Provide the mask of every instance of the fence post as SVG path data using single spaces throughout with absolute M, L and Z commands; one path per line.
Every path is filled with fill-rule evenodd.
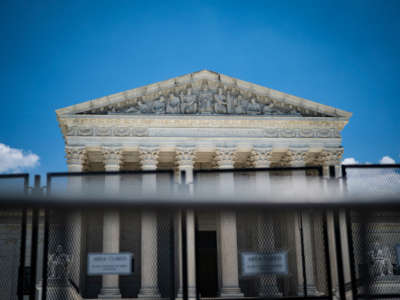
M 42 278 L 42 289 L 41 300 L 45 300 L 47 299 L 48 267 L 48 260 L 49 228 L 49 212 L 48 208 L 44 208 L 43 212 L 44 224 L 44 232 L 43 253 Z M 47 196 L 49 196 L 51 192 L 51 175 L 47 173 Z
M 187 247 L 186 218 L 186 211 L 182 209 L 181 216 L 181 234 L 182 254 L 181 252 L 182 261 L 181 268 L 182 268 L 181 272 L 182 276 L 182 292 L 183 300 L 188 300 L 188 281 L 187 274 L 188 276 L 187 267 Z
M 329 245 L 328 220 L 327 211 L 323 211 L 323 227 L 324 241 L 325 257 L 327 269 L 326 271 L 327 273 L 327 282 L 328 294 L 331 300 L 333 298 L 332 283 L 332 278 L 331 259 L 331 255 Z
M 35 293 L 37 273 L 37 262 L 38 242 L 38 238 L 39 216 L 38 218 L 39 209 L 34 207 L 32 210 L 32 227 L 31 250 L 31 268 L 30 289 L 30 293 L 29 300 L 35 300 Z M 37 196 L 41 195 L 40 179 L 40 175 L 35 175 L 34 180 L 34 187 L 32 193 Z
M 22 211 L 21 222 L 21 234 L 20 255 L 20 261 L 18 277 L 18 298 L 19 300 L 23 300 L 24 296 L 24 288 L 25 266 L 25 262 L 26 240 L 26 236 L 27 214 L 27 209 L 23 207 Z
M 340 227 L 339 211 L 337 208 L 334 212 L 335 235 L 336 245 L 337 268 L 338 272 L 338 279 L 339 291 L 340 299 L 344 300 L 346 299 L 345 290 L 344 270 L 343 267 L 343 258 L 342 243 Z

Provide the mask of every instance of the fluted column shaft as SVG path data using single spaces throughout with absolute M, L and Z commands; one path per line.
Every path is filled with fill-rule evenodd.
M 187 268 L 188 290 L 188 299 L 196 299 L 196 256 L 195 252 L 196 248 L 195 243 L 195 214 L 193 210 L 186 210 L 186 229 L 187 259 Z M 180 182 L 182 184 L 188 185 L 189 193 L 193 193 L 193 167 L 195 159 L 195 149 L 192 147 L 177 147 L 176 152 L 176 164 L 177 168 L 176 171 L 180 173 L 185 171 L 185 182 Z M 182 272 L 180 271 L 178 298 L 182 297 Z M 182 263 L 181 248 L 179 248 L 179 269 L 182 269 Z M 181 240 L 177 243 L 182 247 L 182 242 Z M 181 239 L 180 233 L 177 237 Z M 178 179 L 181 181 L 182 178 Z
M 103 253 L 120 253 L 120 216 L 118 210 L 110 209 L 104 210 L 103 221 Z M 102 275 L 102 288 L 98 298 L 121 298 L 119 286 L 119 275 Z M 105 148 L 103 151 L 105 167 L 105 171 L 107 172 L 120 171 L 121 150 L 112 148 Z M 118 197 L 120 181 L 119 175 L 105 175 L 105 191 L 108 196 L 114 196 Z
M 305 268 L 307 286 L 306 286 L 308 295 L 316 295 L 317 291 L 316 288 L 314 268 L 315 260 L 313 242 L 313 235 L 311 215 L 309 211 L 302 211 L 295 217 L 295 238 L 298 267 L 298 293 L 303 296 L 304 292 L 304 287 L 303 268 Z M 292 159 L 291 164 L 292 167 L 305 167 L 305 158 L 308 153 L 304 150 L 292 150 L 291 155 Z M 305 191 L 307 187 L 307 179 L 305 171 L 293 171 L 292 177 L 299 191 Z M 301 239 L 303 239 L 305 263 L 303 266 L 302 258 Z M 303 237 L 300 236 L 301 230 L 299 226 L 302 226 Z
M 141 287 L 137 297 L 140 298 L 161 298 L 158 285 L 158 247 L 157 238 L 158 234 L 157 229 L 157 213 L 152 210 L 143 210 L 141 217 Z M 147 171 L 157 170 L 157 168 L 159 149 L 155 147 L 141 147 L 139 150 L 142 170 Z M 142 187 L 144 195 L 151 195 L 155 193 L 157 187 L 156 174 L 143 174 L 142 181 Z
M 261 252 L 271 252 L 275 251 L 274 223 L 271 215 L 267 215 L 261 212 L 257 214 L 257 229 L 256 242 L 257 250 Z M 272 275 L 265 275 L 259 277 L 258 284 L 258 294 L 260 297 L 271 296 L 280 296 L 277 283 L 276 276 Z M 249 158 L 254 168 L 269 168 L 272 154 L 271 149 L 262 147 L 254 147 Z M 256 190 L 259 195 L 267 195 L 270 190 L 270 175 L 268 171 L 266 172 L 256 172 Z
M 219 248 L 219 263 L 221 271 L 221 278 L 220 297 L 243 297 L 239 285 L 238 262 L 238 247 L 237 238 L 236 215 L 236 211 L 220 211 L 218 226 Z M 219 169 L 234 169 L 234 157 L 236 149 L 223 147 L 216 150 L 216 161 Z M 234 180 L 233 173 L 221 173 L 219 176 L 219 186 L 225 195 L 234 195 Z

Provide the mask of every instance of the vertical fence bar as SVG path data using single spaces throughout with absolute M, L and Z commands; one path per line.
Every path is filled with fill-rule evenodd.
M 182 271 L 182 290 L 183 300 L 188 300 L 188 293 L 187 262 L 187 243 L 186 222 L 186 211 L 182 209 L 181 218 L 181 234 L 182 244 L 181 242 L 182 248 L 182 267 L 181 265 Z
M 37 261 L 38 239 L 38 210 L 39 209 L 36 208 L 32 209 L 32 235 L 31 242 L 32 240 L 31 247 L 31 266 L 30 291 L 30 300 L 34 300 L 35 298 L 35 290 L 37 274 Z
M 27 210 L 25 207 L 22 209 L 21 224 L 21 231 L 20 254 L 20 261 L 18 277 L 18 298 L 19 300 L 23 300 L 24 296 L 25 286 L 24 287 L 25 273 L 25 264 L 26 246 L 26 242 L 27 220 Z M 29 175 L 27 174 L 25 175 L 24 176 L 24 195 L 28 197 L 29 191 Z
M 27 209 L 23 207 L 22 211 L 21 228 L 21 233 L 20 254 L 20 261 L 18 277 L 18 298 L 19 300 L 23 300 L 24 296 L 24 288 L 25 266 L 25 261 L 26 241 L 26 237 L 27 215 Z
M 30 295 L 29 300 L 35 300 L 35 292 L 37 273 L 37 263 L 38 241 L 38 235 L 39 209 L 34 207 L 32 210 L 32 227 L 31 250 L 31 266 Z M 40 195 L 40 175 L 35 175 L 34 180 L 34 186 L 33 193 L 36 195 Z
M 301 249 L 302 264 L 303 284 L 303 293 L 304 297 L 307 297 L 308 296 L 307 285 L 307 281 L 306 268 L 305 253 L 304 240 L 303 223 L 302 212 L 300 209 L 298 213 L 299 214 L 300 228 Z
M 350 275 L 352 296 L 354 300 L 358 300 L 358 295 L 357 280 L 355 264 L 354 247 L 352 229 L 352 227 L 351 210 L 346 210 L 345 213 L 346 226 L 347 232 L 346 231 L 347 236 L 349 253 L 348 252 L 350 264 Z M 345 190 L 347 190 L 347 172 L 345 164 L 344 166 L 343 164 L 342 169 L 343 183 L 346 188 Z
M 358 298 L 358 294 L 357 281 L 355 265 L 354 246 L 353 241 L 352 228 L 351 211 L 346 210 L 345 213 L 346 220 L 347 236 L 349 249 L 350 273 L 351 287 L 353 298 L 355 300 L 359 299 Z
M 372 279 L 370 275 L 369 268 L 367 265 L 367 243 L 366 239 L 367 231 L 366 225 L 367 226 L 369 221 L 369 217 L 364 209 L 360 209 L 360 235 L 361 255 L 361 262 L 359 273 L 361 284 L 363 288 L 364 293 L 363 297 L 371 299 L 372 298 L 370 286 Z
M 334 219 L 335 235 L 336 245 L 337 261 L 338 279 L 339 291 L 340 299 L 346 299 L 345 294 L 346 293 L 345 288 L 344 272 L 343 265 L 343 252 L 341 235 L 340 226 L 339 211 L 337 208 L 334 212 Z
M 48 208 L 44 208 L 43 212 L 44 224 L 44 232 L 43 253 L 42 275 L 42 291 L 41 300 L 46 300 L 47 298 L 48 273 L 48 258 L 49 236 L 49 215 L 48 217 L 49 212 Z M 47 196 L 49 196 L 51 192 L 51 175 L 47 173 Z
M 329 247 L 328 234 L 328 228 L 327 213 L 325 210 L 323 213 L 323 227 L 324 241 L 325 257 L 327 269 L 326 268 L 327 276 L 327 281 L 328 295 L 330 299 L 333 299 L 332 285 L 331 268 L 331 263 Z
M 47 293 L 48 273 L 48 258 L 49 228 L 49 224 L 48 215 L 49 211 L 46 207 L 43 212 L 44 224 L 44 235 L 43 250 L 42 281 L 42 299 L 40 300 L 46 300 L 47 298 Z
M 195 278 L 196 288 L 196 299 L 199 300 L 200 300 L 200 296 L 199 285 L 200 287 L 199 280 L 199 263 L 200 261 L 198 248 L 199 244 L 199 230 L 198 217 L 196 213 L 197 212 L 194 212 L 195 224 L 195 272 L 196 280 Z
M 175 279 L 176 275 L 175 264 L 175 240 L 174 219 L 174 213 L 172 210 L 170 213 L 170 229 L 169 233 L 170 241 L 170 250 L 169 248 L 170 254 L 170 258 L 169 256 L 170 262 L 170 300 L 175 300 L 175 283 L 176 283 Z

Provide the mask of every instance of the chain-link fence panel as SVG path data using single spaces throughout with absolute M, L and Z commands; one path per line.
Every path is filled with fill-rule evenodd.
M 175 294 L 174 281 L 175 266 L 173 260 L 174 250 L 172 213 L 152 209 L 144 210 L 114 209 L 90 209 L 69 211 L 54 209 L 49 212 L 48 250 L 47 263 L 47 279 L 43 282 L 47 285 L 45 298 L 49 300 L 73 300 L 83 298 L 120 297 L 127 298 L 148 297 L 169 298 Z M 113 262 L 103 257 L 114 253 Z M 120 260 L 129 255 L 130 262 Z M 128 267 L 128 272 L 123 272 Z
M 27 240 L 30 240 L 30 235 L 27 237 L 27 214 L 26 209 L 0 209 L 0 299 L 8 299 L 12 300 L 17 299 L 21 299 L 23 294 L 29 294 L 32 290 L 29 273 L 30 269 L 30 251 L 26 250 L 27 246 Z M 29 178 L 28 174 L 0 174 L 0 194 L 3 199 L 6 199 L 8 195 L 13 196 L 23 196 L 28 194 L 28 188 Z
M 82 274 L 82 255 L 81 251 L 82 237 L 82 211 L 78 210 L 71 211 L 57 210 L 50 210 L 48 213 L 48 220 L 49 224 L 48 231 L 48 243 L 47 268 L 45 284 L 47 284 L 45 299 L 54 300 L 52 299 L 69 300 L 78 299 L 81 287 L 80 282 L 80 278 Z
M 386 167 L 361 165 L 357 167 L 353 166 L 345 166 L 346 183 L 347 193 L 351 196 L 365 196 L 369 197 L 378 196 L 378 197 L 399 195 L 400 191 L 400 167 L 396 166 L 391 167 L 385 166 Z
M 326 246 L 326 236 L 324 215 L 319 211 L 285 212 L 268 212 L 263 210 L 256 212 L 237 212 L 238 247 L 240 262 L 241 288 L 245 295 L 251 297 L 275 297 L 298 296 L 329 296 L 328 288 L 329 284 L 328 267 L 329 261 Z
M 354 266 L 355 279 L 357 283 L 357 293 L 360 295 L 373 295 L 377 299 L 383 295 L 396 295 L 400 298 L 400 211 L 377 211 L 373 212 L 361 211 L 353 211 L 351 215 L 351 236 L 353 244 L 354 254 L 353 260 Z
M 18 271 L 20 268 L 20 255 L 21 233 L 21 224 L 22 210 L 0 210 L 0 299 L 9 299 L 11 300 L 18 299 Z M 29 283 L 27 281 L 26 287 Z M 23 278 L 21 278 L 22 282 L 23 282 Z

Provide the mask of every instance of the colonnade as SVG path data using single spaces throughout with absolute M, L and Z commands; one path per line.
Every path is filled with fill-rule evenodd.
M 238 249 L 237 238 L 236 213 L 232 211 L 221 211 L 218 216 L 217 226 L 218 246 L 218 256 L 220 275 L 220 297 L 243 297 L 239 285 Z M 330 165 L 339 165 L 342 149 L 322 149 L 318 151 L 307 149 L 274 149 L 262 146 L 254 146 L 248 156 L 248 163 L 255 168 L 267 168 L 274 164 L 285 166 L 301 167 L 312 164 L 322 165 L 326 176 Z M 137 298 L 162 298 L 158 287 L 157 252 L 157 216 L 155 212 L 144 210 L 141 215 L 141 287 Z M 186 215 L 188 297 L 194 299 L 196 295 L 195 230 L 195 218 L 193 210 L 187 210 Z M 103 218 L 103 253 L 118 253 L 120 249 L 120 217 L 118 211 L 105 211 Z M 196 147 L 182 145 L 175 148 L 175 164 L 177 173 L 185 172 L 189 190 L 193 190 L 193 171 L 196 158 Z M 304 245 L 308 248 L 306 269 L 307 277 L 307 284 L 311 295 L 315 288 L 312 243 L 312 235 L 310 221 L 310 217 L 306 212 L 303 216 L 303 223 Z M 83 147 L 66 147 L 68 167 L 70 172 L 80 172 L 84 170 L 87 162 L 87 149 Z M 215 148 L 213 158 L 217 169 L 231 169 L 235 168 L 236 148 L 223 146 Z M 141 169 L 145 171 L 150 170 L 157 170 L 160 148 L 156 146 L 140 146 L 138 149 Z M 123 158 L 123 149 L 116 147 L 101 147 L 105 171 L 119 171 L 121 167 Z M 102 286 L 98 298 L 120 298 L 119 275 L 102 275 Z M 224 188 L 224 194 L 234 193 L 234 182 L 233 173 L 221 173 L 219 176 L 220 186 Z M 157 185 L 155 173 L 144 173 L 142 181 L 142 188 L 148 193 L 156 192 Z M 105 187 L 107 191 L 118 192 L 119 186 L 119 176 L 106 176 Z M 177 298 L 182 297 L 182 273 L 179 267 L 179 286 Z M 256 174 L 256 181 L 267 182 L 266 178 L 267 174 Z M 182 246 L 182 237 L 178 229 L 178 245 Z M 302 284 L 302 274 L 298 274 L 298 284 Z M 176 224 L 180 226 L 180 218 L 179 213 L 176 217 Z M 180 266 L 182 261 L 181 252 L 179 251 L 178 259 Z M 180 184 L 181 177 L 176 175 L 176 179 Z M 294 222 L 294 226 L 298 226 L 298 222 Z M 296 253 L 297 257 L 302 254 Z

